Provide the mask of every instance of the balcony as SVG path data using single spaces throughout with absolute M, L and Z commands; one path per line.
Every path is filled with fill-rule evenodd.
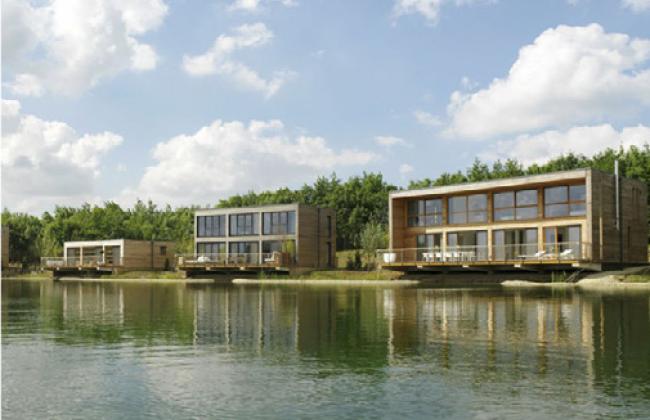
M 177 267 L 182 269 L 201 268 L 207 269 L 230 268 L 235 268 L 240 269 L 244 268 L 285 267 L 291 265 L 291 259 L 289 253 L 275 252 L 269 253 L 206 253 L 184 254 L 177 255 Z
M 41 266 L 42 268 L 51 270 L 77 268 L 109 268 L 122 266 L 122 261 L 120 257 L 106 258 L 106 259 L 102 256 L 84 256 L 83 259 L 80 257 L 41 257 Z
M 419 248 L 384 249 L 376 252 L 381 265 L 386 268 L 404 267 L 445 266 L 460 266 L 464 267 L 486 265 L 509 265 L 513 266 L 551 264 L 569 264 L 591 261 L 591 245 L 584 242 L 561 242 L 563 243 L 546 244 L 543 249 L 538 249 L 537 244 L 526 244 L 491 246 L 483 245 L 456 246 Z

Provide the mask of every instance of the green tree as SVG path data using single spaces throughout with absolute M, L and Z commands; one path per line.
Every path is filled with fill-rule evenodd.
M 366 258 L 367 266 L 368 270 L 370 270 L 372 264 L 375 260 L 377 250 L 387 247 L 387 231 L 384 224 L 373 222 L 369 222 L 363 228 L 359 236 L 359 244 Z

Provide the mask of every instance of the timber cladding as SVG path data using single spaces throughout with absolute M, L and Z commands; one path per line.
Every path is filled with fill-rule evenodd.
M 598 171 L 593 171 L 591 175 L 592 196 L 591 205 L 591 226 L 594 260 L 600 262 L 647 263 L 648 228 L 647 197 L 648 192 L 645 184 L 637 180 L 621 178 L 619 192 L 619 216 L 620 226 L 617 226 L 616 201 L 616 183 L 613 175 Z
M 124 240 L 123 261 L 123 266 L 125 269 L 160 270 L 173 268 L 175 264 L 175 243 L 170 241 L 151 241 L 129 240 Z
M 200 209 L 195 212 L 195 240 L 194 253 L 199 253 L 199 244 L 206 243 L 219 244 L 223 246 L 223 253 L 230 255 L 231 251 L 230 245 L 239 242 L 255 243 L 257 250 L 251 253 L 262 252 L 265 243 L 276 242 L 295 241 L 295 263 L 296 267 L 313 268 L 327 268 L 335 266 L 336 246 L 336 214 L 333 209 L 316 207 L 294 203 L 248 207 L 207 209 Z M 279 232 L 265 231 L 265 217 L 270 213 L 276 214 L 295 211 L 295 230 L 287 232 Z M 214 229 L 211 234 L 201 233 L 199 227 L 201 223 L 200 219 L 206 216 L 225 216 L 223 232 L 219 232 L 219 236 L 215 236 Z M 252 215 L 250 231 L 245 234 L 235 234 L 230 226 L 231 220 L 240 215 Z M 207 227 L 202 229 L 207 232 Z

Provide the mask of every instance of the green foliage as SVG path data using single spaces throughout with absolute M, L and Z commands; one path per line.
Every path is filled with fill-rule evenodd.
M 385 248 L 387 244 L 387 233 L 384 225 L 376 222 L 368 222 L 359 235 L 359 243 L 366 257 L 367 264 L 367 268 L 371 269 L 371 262 L 374 262 L 376 252 L 378 249 Z
M 300 203 L 309 205 L 334 208 L 337 213 L 337 248 L 342 249 L 350 249 L 358 244 L 360 232 L 367 223 L 372 222 L 386 225 L 388 221 L 388 210 L 387 205 L 389 192 L 397 188 L 385 182 L 381 174 L 365 173 L 361 176 L 353 176 L 344 182 L 334 174 L 329 177 L 319 177 L 313 185 L 305 185 L 297 190 L 282 188 L 274 192 L 268 191 L 258 193 L 252 192 L 242 195 L 236 195 L 224 200 L 220 200 L 217 206 L 221 208 L 263 205 L 270 204 Z

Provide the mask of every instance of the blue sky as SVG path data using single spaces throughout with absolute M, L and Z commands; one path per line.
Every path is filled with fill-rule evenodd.
M 289 185 L 297 186 L 334 171 L 341 177 L 378 170 L 395 184 L 465 168 L 478 156 L 486 161 L 515 157 L 527 163 L 544 160 L 560 152 L 574 151 L 589 154 L 605 146 L 641 144 L 650 139 L 650 0 L 572 1 L 391 0 L 377 1 L 233 0 L 192 1 L 144 0 L 131 2 L 105 0 L 45 1 L 8 0 L 3 6 L 3 113 L 2 206 L 35 213 L 52 209 L 55 204 L 75 205 L 113 200 L 129 206 L 137 197 L 174 205 L 213 203 L 229 194 Z

